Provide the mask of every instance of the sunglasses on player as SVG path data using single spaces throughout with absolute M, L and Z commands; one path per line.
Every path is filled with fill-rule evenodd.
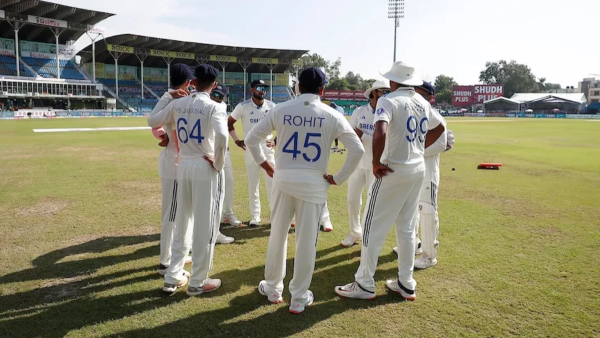
M 255 87 L 256 90 L 260 92 L 266 92 L 268 88 L 269 87 L 263 86 L 259 86 Z
M 217 99 L 222 100 L 224 99 L 224 95 L 223 95 L 219 93 L 213 93 L 215 92 L 211 93 L 211 96 Z
M 385 89 L 387 90 L 380 90 L 382 89 L 378 90 L 379 91 L 383 94 L 381 95 L 386 95 L 390 93 L 392 91 Z

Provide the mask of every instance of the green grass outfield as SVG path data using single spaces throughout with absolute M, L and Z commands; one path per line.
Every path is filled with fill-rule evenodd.
M 222 230 L 237 240 L 232 246 L 217 246 L 212 276 L 223 279 L 223 287 L 216 293 L 191 299 L 181 291 L 169 298 L 161 294 L 162 279 L 154 272 L 158 263 L 160 218 L 160 189 L 156 159 L 161 150 L 149 131 L 33 133 L 32 128 L 145 126 L 145 119 L 135 118 L 0 121 L 0 337 L 282 337 L 291 336 L 314 337 L 370 336 L 403 337 L 600 337 L 600 122 L 563 120 L 449 119 L 449 126 L 456 135 L 456 149 L 442 155 L 442 180 L 439 199 L 441 224 L 439 264 L 432 269 L 416 272 L 418 300 L 403 303 L 397 294 L 387 294 L 383 281 L 396 275 L 393 232 L 389 235 L 376 276 L 378 298 L 373 301 L 339 299 L 333 291 L 334 286 L 351 282 L 359 262 L 360 248 L 343 249 L 338 244 L 347 234 L 346 185 L 331 188 L 329 200 L 335 231 L 320 235 L 316 268 L 311 288 L 316 302 L 299 317 L 288 313 L 288 290 L 281 305 L 271 305 L 255 290 L 262 277 L 270 226 Z M 242 151 L 235 147 L 232 153 L 236 180 L 235 210 L 240 220 L 249 221 L 247 188 Z M 478 162 L 503 162 L 501 171 L 477 171 Z M 333 154 L 330 168 L 332 173 L 342 165 L 345 155 Z M 263 220 L 268 220 L 267 199 L 263 188 Z M 291 262 L 285 287 L 291 277 Z M 292 245 L 287 257 L 294 258 Z

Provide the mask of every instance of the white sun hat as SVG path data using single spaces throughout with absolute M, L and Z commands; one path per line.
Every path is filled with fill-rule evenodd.
M 388 81 L 380 80 L 376 80 L 372 85 L 364 94 L 365 98 L 369 99 L 372 91 L 380 89 L 389 89 L 390 87 L 389 83 Z
M 397 83 L 408 86 L 421 86 L 423 82 L 422 78 L 416 73 L 414 67 L 402 61 L 397 61 L 388 69 L 380 70 L 379 73 L 385 78 Z

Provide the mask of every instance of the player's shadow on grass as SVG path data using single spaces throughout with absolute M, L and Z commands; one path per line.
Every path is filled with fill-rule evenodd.
M 297 316 L 288 313 L 289 299 L 289 293 L 284 293 L 284 303 L 279 305 L 272 305 L 255 290 L 264 267 L 255 267 L 251 269 L 239 271 L 227 271 L 217 275 L 224 280 L 223 289 L 213 294 L 208 294 L 198 298 L 204 298 L 206 302 L 210 302 L 212 297 L 218 297 L 220 292 L 235 292 L 240 284 L 249 284 L 254 289 L 251 293 L 232 299 L 228 307 L 208 312 L 204 312 L 154 328 L 133 330 L 116 334 L 110 337 L 164 337 L 173 336 L 174 332 L 183 333 L 198 333 L 198 328 L 202 328 L 202 337 L 217 337 L 228 336 L 251 337 L 255 336 L 266 337 L 285 337 L 302 332 L 318 323 L 329 319 L 335 315 L 351 310 L 372 308 L 382 306 L 386 304 L 404 302 L 398 294 L 380 294 L 377 299 L 368 301 L 341 299 L 333 291 L 334 287 L 351 281 L 358 265 L 358 260 L 352 260 L 350 264 L 337 265 L 326 270 L 326 267 L 337 264 L 347 258 L 336 256 L 318 262 L 316 267 L 319 271 L 315 273 L 312 283 L 312 290 L 315 295 L 315 304 L 309 306 L 303 314 Z M 240 321 L 234 319 L 243 316 L 248 317 L 252 312 L 265 307 L 273 307 L 274 311 L 254 318 Z M 392 277 L 398 273 L 396 267 L 378 271 L 378 276 Z M 395 253 L 380 257 L 380 263 L 384 264 L 396 259 Z M 286 289 L 290 279 L 292 259 L 288 259 L 288 271 L 285 283 Z M 242 279 L 236 283 L 236 278 Z
M 155 235 L 128 236 L 112 237 L 103 237 L 77 245 L 53 251 L 43 255 L 33 260 L 32 263 L 34 267 L 29 269 L 16 272 L 0 277 L 0 285 L 11 283 L 56 278 L 72 278 L 83 275 L 89 275 L 104 267 L 126 262 L 142 259 L 157 255 L 158 251 L 158 245 L 154 245 L 141 248 L 131 253 L 125 254 L 120 254 L 61 262 L 60 261 L 71 256 L 90 254 L 101 254 L 115 249 L 159 241 L 160 234 Z
M 77 262 L 58 262 L 70 256 L 85 253 L 100 253 L 120 247 L 155 241 L 155 236 L 105 238 L 48 253 L 35 260 L 35 268 L 1 277 L 2 283 L 17 282 L 22 276 L 32 280 L 58 278 L 54 283 L 34 290 L 0 296 L 0 337 L 63 337 L 71 331 L 104 322 L 108 322 L 181 302 L 193 302 L 181 291 L 172 297 L 166 297 L 159 291 L 163 280 L 154 273 L 154 266 L 140 266 L 122 271 L 96 276 L 85 276 L 110 265 L 132 261 L 156 254 L 154 246 L 150 252 L 143 248 L 131 254 L 87 259 Z M 265 305 L 266 300 L 254 291 L 249 294 L 233 299 L 229 307 L 180 320 L 189 333 L 198 332 L 198 322 L 207 322 L 208 332 L 221 333 L 220 326 L 225 325 L 231 332 L 244 331 L 243 325 L 225 323 Z M 328 285 L 314 290 L 318 301 L 334 298 L 333 286 L 340 283 L 340 276 L 350 279 L 358 263 L 357 252 L 330 257 L 326 256 L 337 251 L 337 246 L 320 250 L 316 266 L 318 270 L 313 280 L 313 285 Z M 210 302 L 212 298 L 240 291 L 241 286 L 248 285 L 254 289 L 265 273 L 263 265 L 252 268 L 226 271 L 213 275 L 224 280 L 224 288 L 213 294 L 206 295 L 199 300 Z M 309 321 L 304 320 L 302 326 L 295 326 L 294 330 L 300 331 L 334 314 L 347 310 L 349 305 L 328 307 L 315 303 L 313 314 L 308 314 Z M 172 336 L 171 323 L 152 330 L 131 331 L 124 334 L 135 336 L 162 332 L 167 336 Z M 133 285 L 152 282 L 150 287 L 142 285 L 143 291 L 132 292 Z M 290 319 L 285 309 L 279 309 L 273 316 Z M 258 318 L 265 326 L 272 320 L 271 315 Z M 293 259 L 288 259 L 288 276 L 292 275 Z M 281 329 L 278 333 L 291 333 L 292 326 Z M 258 333 L 263 329 L 251 326 Z M 367 304 L 356 305 L 362 307 Z

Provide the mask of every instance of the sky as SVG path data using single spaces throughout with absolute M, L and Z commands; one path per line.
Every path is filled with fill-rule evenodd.
M 534 75 L 547 78 L 547 82 L 576 87 L 583 78 L 595 73 L 600 74 L 600 45 L 597 41 L 597 16 L 600 11 L 600 0 L 405 0 L 405 18 L 401 20 L 397 40 L 397 59 L 415 65 L 426 80 L 433 80 L 440 74 L 451 76 L 461 85 L 479 84 L 479 72 L 485 68 L 486 61 L 512 60 L 529 65 Z M 309 50 L 329 60 L 342 59 L 342 75 L 351 70 L 365 78 L 380 78 L 378 71 L 390 66 L 393 61 L 394 21 L 387 18 L 388 0 L 263 0 L 259 1 L 237 0 L 85 0 L 50 0 L 57 3 L 117 14 L 100 23 L 106 30 L 106 36 L 128 33 L 187 41 L 235 46 Z M 81 49 L 91 42 L 85 34 L 75 45 Z

